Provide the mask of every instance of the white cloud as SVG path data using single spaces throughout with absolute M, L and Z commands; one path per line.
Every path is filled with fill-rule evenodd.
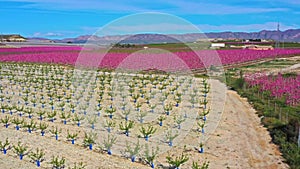
M 103 29 L 94 29 L 95 31 L 100 30 L 95 34 L 100 36 L 109 35 L 131 34 L 146 33 L 172 34 L 188 33 L 199 33 L 206 32 L 204 33 L 213 32 L 222 32 L 226 31 L 239 32 L 254 32 L 264 30 L 277 30 L 277 22 L 268 22 L 260 24 L 237 25 L 215 25 L 205 24 L 195 25 L 186 23 L 184 24 L 168 23 L 146 24 L 148 25 L 143 24 L 135 25 L 114 25 L 108 26 Z M 280 30 L 284 31 L 288 29 L 298 29 L 300 25 L 290 25 L 280 24 Z
M 155 6 L 158 7 L 163 7 L 158 11 L 165 12 L 175 14 L 237 14 L 258 13 L 273 12 L 288 11 L 289 9 L 282 7 L 276 8 L 267 6 L 265 7 L 252 7 L 231 5 L 224 3 L 215 3 L 208 1 L 194 1 L 194 2 L 183 0 L 162 0 L 151 2 L 153 5 L 149 6 L 144 4 L 139 1 L 135 1 L 133 0 L 129 1 L 117 0 L 106 1 L 90 0 L 79 1 L 69 0 L 63 0 L 59 1 L 55 0 L 7 0 L 5 1 L 22 2 L 29 2 L 30 4 L 23 6 L 29 8 L 55 9 L 66 9 L 89 10 L 100 10 L 103 12 L 111 12 L 115 13 L 122 12 L 126 12 L 130 13 L 141 12 L 156 10 Z M 292 0 L 294 4 L 299 2 L 297 0 Z
M 80 1 L 68 0 L 63 0 L 59 1 L 55 0 L 7 0 L 5 1 L 18 2 L 27 2 L 30 4 L 24 5 L 23 4 L 23 8 L 37 8 L 51 10 L 49 9 L 56 10 L 100 10 L 108 12 L 115 12 L 113 13 L 120 12 L 128 12 L 132 11 L 137 12 L 145 10 L 135 5 L 131 5 L 128 3 L 124 3 L 124 1 L 118 0 L 107 1 L 89 0 Z
M 82 26 L 80 29 L 85 32 L 91 33 L 92 32 L 93 33 L 100 29 L 101 29 L 101 27 L 97 27 L 87 26 Z
M 198 25 L 199 29 L 205 32 L 228 31 L 239 32 L 237 31 L 244 32 L 249 32 L 265 30 L 276 30 L 277 28 L 277 22 L 266 22 L 268 23 L 258 24 L 240 25 L 212 25 L 206 24 Z M 280 30 L 295 29 L 299 28 L 299 25 L 290 25 L 280 24 Z
M 61 33 L 49 32 L 44 33 L 38 32 L 37 32 L 33 34 L 33 37 L 61 37 L 65 36 L 65 35 Z
M 129 25 L 113 25 L 111 26 L 109 25 L 99 32 L 107 35 L 112 34 L 127 34 L 146 33 L 156 33 L 165 34 L 177 32 L 176 33 L 198 32 L 197 27 L 191 24 L 190 25 L 186 24 L 166 23 L 159 23 L 155 24 L 149 24 Z
M 274 4 L 275 3 L 279 4 L 277 3 L 282 4 L 289 4 L 293 5 L 300 4 L 300 1 L 298 0 L 271 0 L 273 1 L 267 0 L 260 0 L 263 1 Z
M 227 14 L 244 14 L 257 13 L 276 12 L 287 11 L 290 9 L 286 8 L 282 8 L 262 7 L 251 7 L 241 6 L 229 5 L 217 3 L 197 2 L 189 2 L 181 0 L 173 0 L 168 2 L 174 5 L 179 9 L 177 9 L 180 13 L 191 14 L 218 14 L 222 15 Z

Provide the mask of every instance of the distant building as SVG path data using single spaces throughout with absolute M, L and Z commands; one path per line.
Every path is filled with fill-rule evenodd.
M 249 42 L 247 43 L 252 42 L 262 42 L 262 39 L 244 39 L 243 42 Z
M 226 39 L 220 38 L 215 38 L 213 39 L 208 39 L 212 42 L 216 42 L 223 41 Z
M 0 35 L 0 42 L 26 42 L 26 38 L 25 38 L 20 35 L 16 34 L 11 34 L 13 35 Z
M 228 46 L 231 48 L 238 49 L 243 49 L 244 47 L 245 46 L 232 45 Z
M 275 48 L 272 46 L 267 46 L 253 45 L 247 45 L 243 46 L 244 49 L 259 50 L 272 50 Z
M 220 48 L 224 48 L 225 47 L 225 43 L 211 43 L 211 48 L 215 48 L 213 49 Z

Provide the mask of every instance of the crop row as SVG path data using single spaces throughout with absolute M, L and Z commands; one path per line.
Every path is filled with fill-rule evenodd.
M 50 136 L 56 139 L 63 138 L 74 144 L 77 139 L 92 141 L 84 145 L 92 149 L 95 139 L 86 139 L 91 131 L 100 135 L 102 143 L 98 143 L 107 153 L 111 154 L 112 145 L 116 145 L 115 152 L 123 152 L 126 145 L 137 144 L 141 138 L 144 142 L 158 147 L 162 151 L 169 147 L 173 147 L 173 140 L 177 138 L 177 144 L 183 138 L 185 133 L 196 130 L 195 135 L 205 135 L 206 119 L 209 113 L 209 95 L 210 87 L 206 79 L 197 79 L 186 76 L 147 74 L 139 74 L 82 70 L 78 72 L 68 67 L 52 65 L 25 64 L 21 63 L 15 64 L 6 63 L 1 65 L 1 79 L 0 96 L 2 123 L 7 129 L 13 123 L 16 132 L 21 129 L 29 133 L 37 133 L 42 136 Z M 200 139 L 199 150 L 200 154 L 204 152 L 203 146 Z M 198 120 L 197 126 L 193 126 L 195 120 Z M 133 159 L 134 155 L 126 155 Z
M 281 74 L 279 74 L 276 76 L 269 76 L 264 74 L 258 73 L 259 74 L 254 74 L 245 76 L 246 81 L 250 87 L 257 87 L 262 91 L 269 92 L 269 95 L 278 99 L 280 99 L 284 98 L 286 104 L 293 106 L 295 106 L 299 105 L 300 101 L 300 75 L 285 77 Z
M 47 63 L 56 63 L 68 65 L 75 65 L 77 63 L 87 66 L 95 66 L 103 68 L 117 68 L 119 67 L 131 69 L 149 69 L 154 68 L 169 71 L 175 71 L 197 69 L 206 67 L 207 68 L 212 65 L 217 66 L 241 63 L 260 59 L 295 55 L 300 53 L 300 49 L 278 49 L 263 51 L 243 49 L 245 50 L 219 50 L 215 51 L 211 50 L 203 50 L 183 52 L 165 53 L 137 53 L 133 54 L 129 53 L 103 53 L 95 52 L 90 49 L 84 49 L 82 53 L 78 47 L 60 47 L 64 49 L 61 52 L 60 48 L 45 47 L 45 51 L 52 51 L 50 52 L 43 52 L 43 48 L 2 49 L 0 52 L 1 56 L 0 61 L 5 62 L 24 62 Z M 32 50 L 29 54 L 25 52 Z M 124 63 L 124 61 L 129 63 Z

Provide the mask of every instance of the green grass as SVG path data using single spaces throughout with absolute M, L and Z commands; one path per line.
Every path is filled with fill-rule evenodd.
M 280 43 L 280 47 L 283 48 L 299 48 L 300 47 L 300 43 L 294 42 L 287 42 L 283 43 Z
M 250 68 L 279 68 L 291 66 L 295 64 L 295 61 L 288 60 L 276 59 L 271 61 L 260 63 L 258 63 L 254 65 L 249 65 L 241 68 L 241 69 Z

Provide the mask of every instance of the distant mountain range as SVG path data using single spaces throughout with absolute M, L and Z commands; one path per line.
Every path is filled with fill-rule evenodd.
M 300 29 L 291 29 L 284 31 L 273 31 L 265 30 L 258 32 L 249 32 L 251 33 L 243 32 L 229 32 L 207 33 L 203 34 L 199 33 L 181 34 L 160 35 L 158 34 L 147 34 L 129 35 L 125 35 L 105 36 L 101 37 L 88 35 L 81 36 L 74 38 L 69 38 L 57 40 L 53 40 L 54 42 L 61 43 L 86 43 L 87 41 L 94 42 L 98 44 L 123 43 L 147 44 L 152 43 L 166 43 L 187 42 L 192 42 L 203 39 L 207 38 L 212 39 L 261 39 L 281 41 L 288 42 L 300 42 Z M 30 39 L 36 39 L 34 40 L 40 39 L 47 40 L 44 38 L 27 38 Z

